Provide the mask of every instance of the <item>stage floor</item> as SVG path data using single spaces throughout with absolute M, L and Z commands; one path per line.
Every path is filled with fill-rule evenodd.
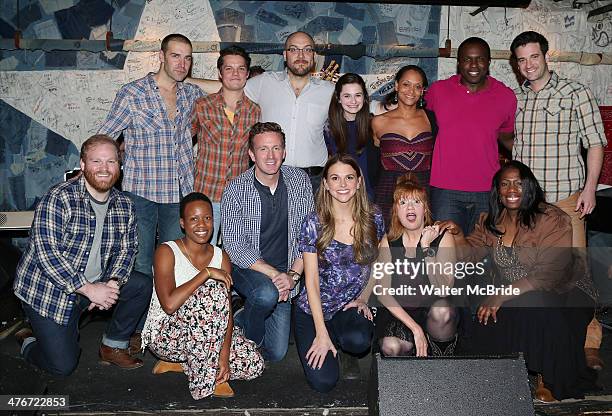
M 188 391 L 184 374 L 168 373 L 156 376 L 150 373 L 156 359 L 149 353 L 144 355 L 144 368 L 128 371 L 100 365 L 97 358 L 98 346 L 108 318 L 95 318 L 87 323 L 81 331 L 82 356 L 76 372 L 68 378 L 51 377 L 33 368 L 23 361 L 19 355 L 18 346 L 12 335 L 0 341 L 0 394 L 60 394 L 69 396 L 70 409 L 62 414 L 94 415 L 145 413 L 191 415 L 196 412 L 208 415 L 355 415 L 367 415 L 367 377 L 369 373 L 370 355 L 360 360 L 362 377 L 358 380 L 342 380 L 330 394 L 320 394 L 312 391 L 305 382 L 294 345 L 290 346 L 288 356 L 280 363 L 269 363 L 263 375 L 254 381 L 231 381 L 236 397 L 229 399 L 210 398 L 197 401 L 193 400 Z M 599 375 L 598 383 L 602 386 L 602 390 L 591 392 L 586 400 L 562 402 L 554 405 L 536 406 L 537 415 L 612 415 L 612 332 L 604 329 L 604 341 L 601 355 L 608 365 Z M 55 414 L 58 412 L 44 412 L 44 414 Z M 454 413 L 449 409 L 449 416 Z

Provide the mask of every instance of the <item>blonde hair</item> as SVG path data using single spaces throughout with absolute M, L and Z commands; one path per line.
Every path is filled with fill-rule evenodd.
M 408 198 L 413 198 L 422 202 L 425 210 L 424 215 L 424 225 L 427 226 L 433 224 L 433 219 L 426 189 L 420 185 L 415 173 L 408 173 L 397 179 L 393 197 L 393 201 L 391 221 L 388 233 L 389 242 L 395 240 L 403 234 L 404 228 L 399 219 L 398 214 L 398 207 L 400 200 Z
M 373 262 L 378 257 L 378 236 L 374 217 L 375 211 L 373 204 L 369 203 L 365 185 L 362 180 L 361 186 L 357 190 L 353 198 L 352 211 L 352 216 L 354 223 L 351 233 L 353 237 L 353 247 L 354 259 L 358 264 L 365 265 Z M 320 261 L 325 261 L 323 253 L 333 239 L 335 231 L 335 221 L 332 208 L 332 197 L 322 184 L 318 189 L 316 201 L 316 212 L 318 216 L 320 225 L 316 246 Z M 337 154 L 329 159 L 324 168 L 322 176 L 326 178 L 331 167 L 339 162 L 350 166 L 356 171 L 358 178 L 363 178 L 362 173 L 355 159 L 345 154 Z

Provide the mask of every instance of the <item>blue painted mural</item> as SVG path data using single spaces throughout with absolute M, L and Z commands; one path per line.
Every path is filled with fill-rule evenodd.
M 224 1 L 210 0 L 221 41 L 283 42 L 288 33 L 298 30 L 310 32 L 318 43 L 395 45 L 400 44 L 411 44 L 418 47 L 437 48 L 440 19 L 440 6 L 428 6 L 372 4 L 256 1 Z M 58 135 L 0 100 L 0 121 L 3 127 L 0 131 L 0 210 L 29 210 L 51 185 L 62 180 L 64 172 L 78 165 L 78 150 L 72 142 Z M 21 30 L 23 38 L 74 39 L 104 39 L 107 30 L 112 30 L 115 38 L 130 39 L 134 37 L 144 8 L 149 0 L 21 0 L 17 10 L 17 0 L 0 0 L 0 37 L 13 38 L 14 30 Z M 97 70 L 122 69 L 126 59 L 126 53 L 96 53 L 71 51 L 55 52 L 31 51 L 0 51 L 0 71 Z M 340 56 L 326 56 L 326 63 L 333 59 L 341 64 L 340 71 L 364 74 L 389 74 L 405 63 L 418 64 L 424 68 L 431 81 L 437 79 L 437 62 L 436 58 L 376 60 L 366 56 L 356 60 Z M 272 57 L 258 57 L 267 69 L 280 70 L 283 64 L 280 56 Z M 36 94 L 38 91 L 24 91 L 24 94 Z

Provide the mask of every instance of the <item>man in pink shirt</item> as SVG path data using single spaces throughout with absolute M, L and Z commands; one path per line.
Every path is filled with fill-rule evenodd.
M 489 44 L 481 38 L 471 37 L 462 42 L 459 47 L 457 60 L 458 74 L 432 84 L 426 95 L 427 107 L 435 113 L 439 128 L 434 150 L 430 179 L 432 211 L 436 220 L 451 220 L 460 225 L 466 235 L 471 232 L 481 212 L 486 212 L 493 175 L 499 168 L 498 141 L 511 150 L 517 101 L 513 91 L 501 82 L 489 76 L 490 52 Z

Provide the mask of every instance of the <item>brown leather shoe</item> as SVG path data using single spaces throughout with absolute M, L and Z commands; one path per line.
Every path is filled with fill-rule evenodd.
M 180 363 L 176 362 L 170 362 L 159 359 L 156 363 L 152 370 L 152 374 L 162 374 L 168 372 L 172 372 L 183 373 L 183 369 Z
M 21 348 L 25 340 L 26 339 L 34 336 L 32 331 L 30 327 L 25 327 L 19 330 L 20 331 L 15 332 L 14 336 L 18 343 L 20 348 Z
M 235 394 L 228 382 L 222 382 L 224 383 L 217 384 L 212 395 L 213 397 L 222 398 L 229 398 L 234 397 Z
M 534 399 L 540 402 L 545 403 L 551 403 L 557 401 L 552 394 L 552 392 L 547 388 L 545 386 L 542 379 L 542 377 L 539 373 L 537 376 L 537 383 L 536 388 L 534 394 Z
M 138 354 L 142 354 L 143 353 L 142 348 L 142 344 L 141 333 L 139 332 L 135 332 L 130 338 L 128 351 L 129 349 L 129 354 L 133 356 Z
M 109 365 L 113 364 L 123 369 L 131 370 L 129 369 L 135 369 L 143 366 L 143 361 L 137 358 L 131 357 L 128 349 L 122 349 L 109 347 L 105 345 L 101 345 L 99 351 L 100 363 L 104 365 Z
M 604 363 L 599 354 L 599 349 L 593 348 L 584 348 L 585 354 L 586 363 L 588 367 L 592 369 L 597 371 L 601 371 L 604 367 Z

